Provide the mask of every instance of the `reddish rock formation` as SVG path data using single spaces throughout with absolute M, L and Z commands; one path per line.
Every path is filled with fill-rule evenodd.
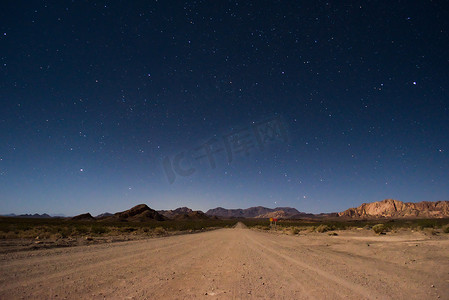
M 425 201 L 416 203 L 408 202 L 404 202 L 392 199 L 386 199 L 382 201 L 370 203 L 365 203 L 360 206 L 355 208 L 351 208 L 339 213 L 339 217 L 362 218 L 379 218 L 383 217 L 388 218 L 409 218 L 413 217 L 428 218 L 436 218 L 449 217 L 449 201 L 441 201 L 433 202 Z

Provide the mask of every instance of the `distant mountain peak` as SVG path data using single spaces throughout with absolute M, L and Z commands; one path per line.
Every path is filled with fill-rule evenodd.
M 172 219 L 208 219 L 209 217 L 201 211 L 194 211 L 191 209 L 187 207 L 180 207 L 173 210 L 159 210 L 158 212 L 167 218 Z
M 120 212 L 115 213 L 111 218 L 120 220 L 121 221 L 139 221 L 156 220 L 161 221 L 165 220 L 165 217 L 160 214 L 156 211 L 150 208 L 145 204 L 140 204 L 131 208 L 131 209 Z
M 86 213 L 82 214 L 72 217 L 71 220 L 80 221 L 93 221 L 96 219 L 89 213 Z

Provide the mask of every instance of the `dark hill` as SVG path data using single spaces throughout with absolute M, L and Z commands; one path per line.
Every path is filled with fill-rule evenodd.
M 89 213 L 84 213 L 86 214 L 81 214 L 73 217 L 69 220 L 80 221 L 95 221 L 95 218 Z
M 156 211 L 150 208 L 145 204 L 140 204 L 128 210 L 122 212 L 118 212 L 109 218 L 105 219 L 112 220 L 124 221 L 137 222 L 143 222 L 153 220 L 162 221 L 166 219 L 163 215 L 160 214 Z

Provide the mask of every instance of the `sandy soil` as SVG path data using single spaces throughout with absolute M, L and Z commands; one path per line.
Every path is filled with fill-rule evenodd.
M 0 299 L 38 298 L 43 299 L 252 299 L 437 299 L 449 299 L 449 235 L 433 236 L 410 232 L 377 236 L 367 231 L 341 231 L 337 237 L 319 233 L 296 236 L 290 236 L 252 230 L 237 226 L 237 228 L 212 231 L 191 235 L 185 235 L 117 243 L 5 253 L 0 254 Z

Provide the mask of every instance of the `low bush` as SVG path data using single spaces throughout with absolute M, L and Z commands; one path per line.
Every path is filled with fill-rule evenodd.
M 333 229 L 329 226 L 324 224 L 320 225 L 315 229 L 315 230 L 320 233 L 323 233 L 331 230 Z
M 162 227 L 156 227 L 155 229 L 154 227 L 153 233 L 157 235 L 164 235 L 166 234 L 166 230 Z
M 385 232 L 386 228 L 384 224 L 377 224 L 372 227 L 373 231 L 377 234 L 381 234 Z
M 301 230 L 297 227 L 293 226 L 291 227 L 290 227 L 289 231 L 291 235 L 295 235 L 299 233 L 300 231 Z
M 447 225 L 443 227 L 443 232 L 445 233 L 449 233 L 449 225 Z
M 110 229 L 106 227 L 94 226 L 91 229 L 91 231 L 92 233 L 100 235 L 106 233 L 110 231 Z

